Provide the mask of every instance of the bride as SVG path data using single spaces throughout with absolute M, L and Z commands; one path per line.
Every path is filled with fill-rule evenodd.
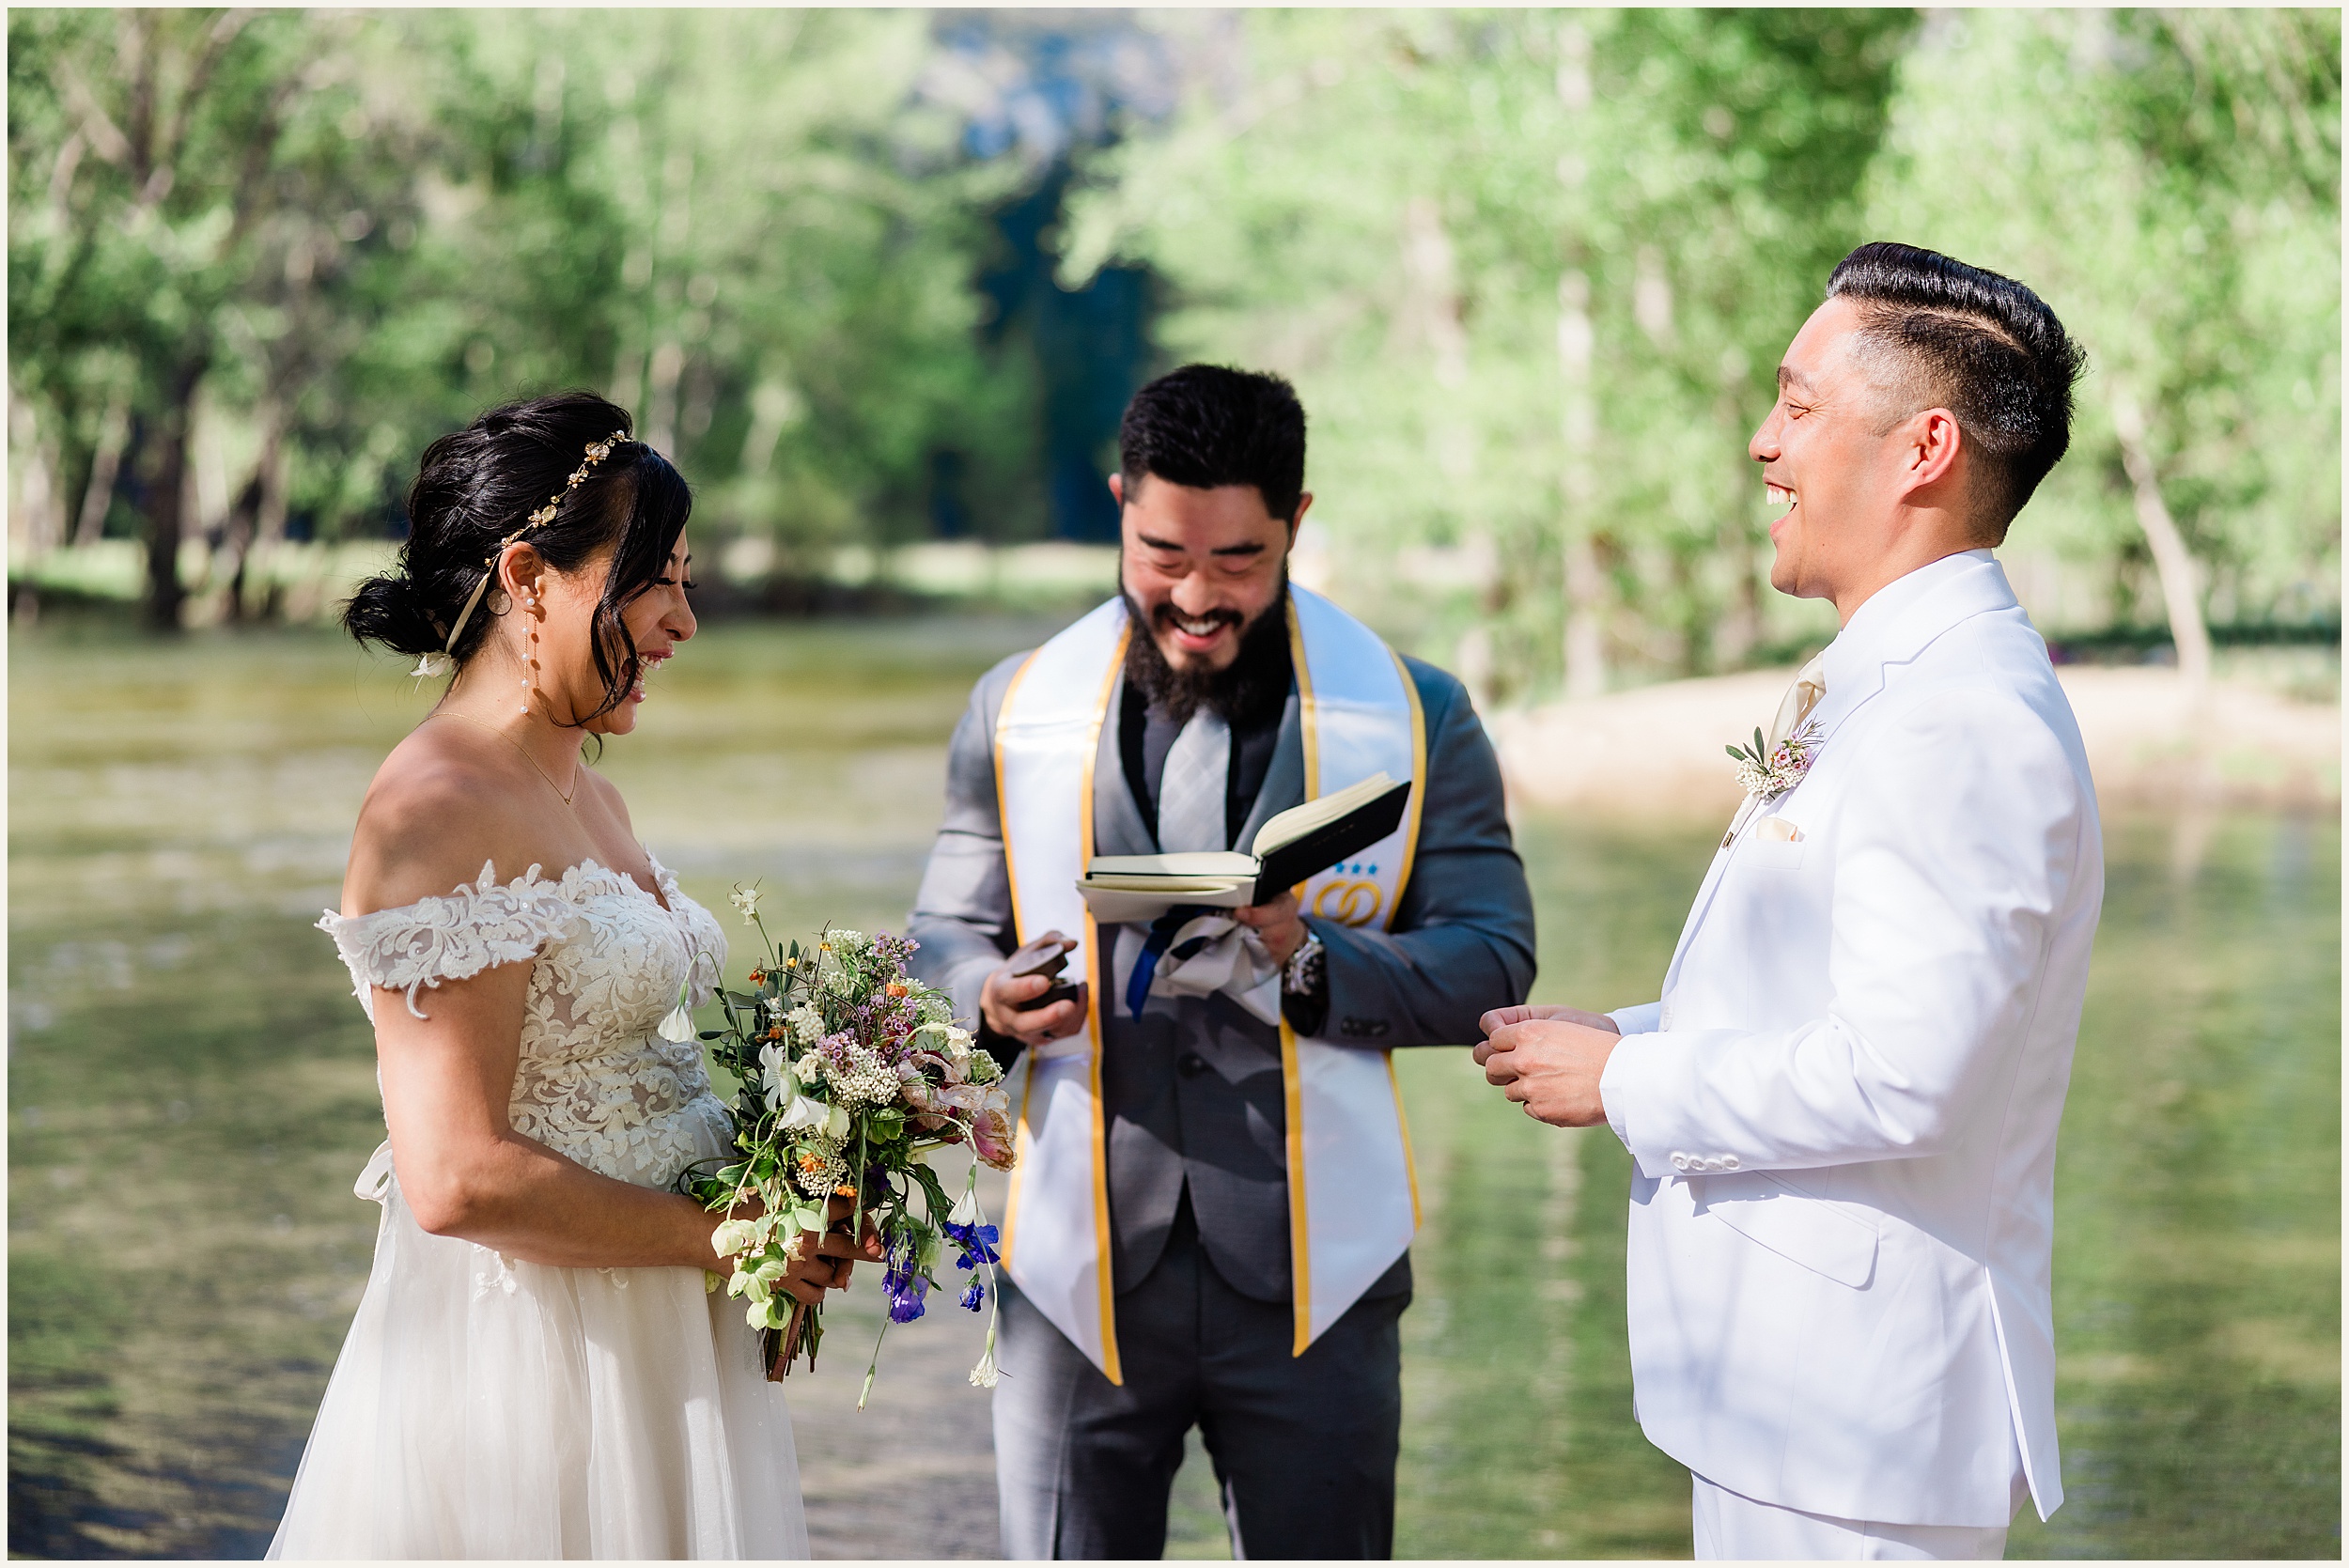
M 582 737 L 630 732 L 649 673 L 695 630 L 685 581 L 688 487 L 666 459 L 628 435 L 628 414 L 595 395 L 570 394 L 500 408 L 428 448 L 410 497 L 411 535 L 397 571 L 363 583 L 345 616 L 353 636 L 421 657 L 420 674 L 456 674 L 443 701 L 387 758 L 361 807 L 340 912 L 324 918 L 374 1025 L 388 1134 L 358 1188 L 383 1205 L 373 1268 L 269 1555 L 288 1558 L 771 1558 L 807 1555 L 788 1413 L 737 1302 L 704 1288 L 717 1219 L 670 1188 L 686 1165 L 727 1150 L 727 1120 L 677 1008 L 707 1000 L 726 956 L 722 930 L 635 839 L 619 792 L 583 765 Z M 826 1235 L 781 1285 L 803 1302 L 848 1284 L 849 1243 Z

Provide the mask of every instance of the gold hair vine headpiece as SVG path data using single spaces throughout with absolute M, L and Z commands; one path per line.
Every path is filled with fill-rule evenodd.
M 471 616 L 495 575 L 496 563 L 504 551 L 532 529 L 553 520 L 562 503 L 616 446 L 631 438 L 624 431 L 616 431 L 606 438 L 586 446 L 582 463 L 568 475 L 563 489 L 552 496 L 543 506 L 529 514 L 523 525 L 501 539 L 485 560 L 485 570 L 448 635 L 443 650 L 423 655 L 412 675 L 420 679 L 451 674 L 457 666 L 452 653 Z

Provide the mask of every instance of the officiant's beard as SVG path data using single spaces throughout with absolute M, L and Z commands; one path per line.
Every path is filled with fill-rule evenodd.
M 1237 657 L 1223 669 L 1171 666 L 1161 650 L 1156 632 L 1177 615 L 1171 602 L 1159 605 L 1156 617 L 1144 613 L 1130 595 L 1120 589 L 1136 633 L 1128 642 L 1125 676 L 1176 724 L 1186 723 L 1202 707 L 1217 712 L 1236 727 L 1277 720 L 1286 700 L 1293 675 L 1286 610 L 1289 594 L 1285 579 L 1273 601 L 1241 630 Z

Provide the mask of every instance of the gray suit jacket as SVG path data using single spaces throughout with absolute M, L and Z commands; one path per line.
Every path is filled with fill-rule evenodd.
M 1152 999 L 1139 1019 L 1127 1014 L 1122 995 L 1145 927 L 1104 927 L 1103 1082 L 1115 1289 L 1138 1286 L 1158 1260 L 1187 1185 L 1204 1245 L 1217 1269 L 1237 1291 L 1264 1301 L 1286 1301 L 1291 1291 L 1283 1090 L 1278 1032 L 1223 997 Z M 1391 931 L 1309 921 L 1326 947 L 1330 1012 L 1323 1037 L 1373 1048 L 1473 1042 L 1482 1012 L 1523 1001 L 1535 972 L 1532 898 L 1508 827 L 1497 758 L 1461 685 L 1440 669 L 1406 660 L 1424 709 L 1429 756 L 1419 839 L 1408 884 Z M 975 1019 L 984 979 L 1016 946 L 991 745 L 1002 699 L 1025 654 L 1002 662 L 979 681 L 951 743 L 946 811 L 908 927 L 922 946 L 910 965 L 918 977 L 952 994 L 959 1013 Z M 1115 722 L 1105 723 L 1094 777 L 1096 853 L 1148 854 L 1157 848 L 1125 782 Z M 1301 729 L 1292 691 L 1267 777 L 1237 843 L 1246 844 L 1266 818 L 1304 800 Z M 1374 1296 L 1409 1288 L 1408 1257 L 1370 1292 Z M 1119 712 L 1123 676 L 1107 711 Z

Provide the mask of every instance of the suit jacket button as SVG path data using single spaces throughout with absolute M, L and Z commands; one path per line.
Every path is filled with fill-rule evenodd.
M 1733 1155 L 1722 1157 L 1722 1168 L 1727 1171 L 1736 1171 L 1739 1167 L 1738 1158 Z
M 1689 1167 L 1689 1160 L 1687 1155 L 1674 1151 L 1670 1157 L 1671 1162 L 1674 1168 L 1686 1172 Z
M 1179 1073 L 1186 1078 L 1196 1078 L 1207 1070 L 1208 1064 L 1203 1057 L 1193 1052 L 1185 1052 L 1178 1058 L 1176 1065 Z

